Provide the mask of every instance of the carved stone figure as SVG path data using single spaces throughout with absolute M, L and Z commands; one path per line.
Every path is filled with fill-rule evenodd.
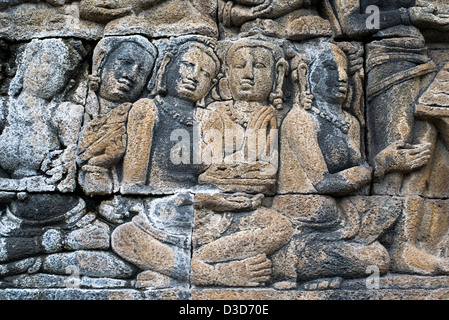
M 281 48 L 269 42 L 253 39 L 242 39 L 233 44 L 228 52 L 226 60 L 226 78 L 221 80 L 224 85 L 222 95 L 226 100 L 210 104 L 207 111 L 201 120 L 205 150 L 204 159 L 211 164 L 207 171 L 200 176 L 200 183 L 216 185 L 226 191 L 241 190 L 244 183 L 244 192 L 273 192 L 278 165 L 278 120 L 276 116 L 276 108 L 282 109 L 283 93 L 282 89 L 287 67 Z
M 190 151 L 196 105 L 202 101 L 214 84 L 213 80 L 220 68 L 220 62 L 214 50 L 214 45 L 205 38 L 188 38 L 173 42 L 163 59 L 156 80 L 157 95 L 150 104 L 131 109 L 128 124 L 129 142 L 126 149 L 123 167 L 123 183 L 121 191 L 125 194 L 162 194 L 193 187 L 197 184 L 198 176 L 203 167 L 200 163 L 193 163 Z M 139 214 L 130 222 L 119 226 L 113 233 L 113 249 L 123 258 L 139 267 L 143 272 L 139 274 L 137 286 L 156 286 L 152 278 L 159 279 L 158 285 L 170 285 L 174 281 L 187 281 L 190 273 L 190 246 L 193 218 L 193 195 L 186 193 L 154 201 L 154 207 L 150 208 L 147 215 Z M 180 146 L 179 137 L 190 141 Z M 172 131 L 179 134 L 172 138 Z
M 193 147 L 195 113 L 197 105 L 202 104 L 204 99 L 215 83 L 214 79 L 220 69 L 220 62 L 214 51 L 213 44 L 206 38 L 188 38 L 174 42 L 163 58 L 156 79 L 156 95 L 146 107 L 134 108 L 130 111 L 128 127 L 129 141 L 125 155 L 123 167 L 123 183 L 121 193 L 130 194 L 172 193 L 176 190 L 193 188 L 197 183 L 199 174 L 204 170 L 202 163 L 195 159 Z M 132 127 L 129 123 L 136 123 Z
M 70 79 L 76 80 L 76 72 L 85 53 L 81 43 L 53 39 L 32 41 L 26 48 L 23 59 L 18 68 L 15 79 L 11 82 L 6 124 L 0 136 L 0 166 L 2 170 L 1 189 L 19 191 L 52 191 L 71 192 L 75 190 L 76 184 L 76 149 L 84 111 L 84 107 L 65 100 L 67 95 L 75 83 L 70 83 Z
M 123 160 L 128 141 L 132 142 L 134 138 L 129 136 L 127 129 L 140 125 L 128 116 L 130 110 L 142 108 L 146 105 L 151 105 L 151 101 L 147 99 L 139 99 L 149 81 L 157 55 L 157 49 L 145 38 L 138 36 L 133 37 L 116 37 L 106 38 L 97 45 L 93 59 L 94 65 L 86 108 L 88 114 L 81 138 L 79 143 L 78 160 L 81 166 L 80 183 L 85 193 L 90 194 L 108 194 L 120 188 L 118 174 L 116 166 Z
M 354 116 L 342 109 L 349 90 L 348 64 L 346 55 L 337 45 L 324 43 L 320 46 L 328 48 L 329 54 L 323 54 L 323 49 L 315 46 L 321 53 L 312 58 L 310 53 L 303 57 L 297 55 L 292 62 L 293 74 L 298 100 L 284 120 L 281 129 L 281 156 L 278 188 L 280 193 L 312 193 L 334 195 L 345 195 L 353 193 L 370 183 L 372 170 L 364 160 L 361 151 L 361 133 L 360 124 Z M 328 144 L 328 137 L 332 137 L 333 144 Z
M 337 45 L 324 41 L 303 49 L 302 53 L 296 53 L 292 60 L 292 74 L 297 100 L 283 122 L 281 129 L 281 158 L 279 178 L 279 193 L 292 194 L 314 194 L 336 196 L 351 195 L 371 182 L 372 170 L 363 159 L 360 148 L 361 138 L 360 124 L 353 115 L 342 109 L 348 94 L 348 60 L 346 55 Z M 296 198 L 292 196 L 284 196 L 292 202 L 301 201 L 295 207 L 300 211 L 294 214 L 294 221 L 300 221 L 299 225 L 294 227 L 297 231 L 290 244 L 274 256 L 275 267 L 289 264 L 285 256 L 292 256 L 297 265 L 293 267 L 290 276 L 294 280 L 309 280 L 315 277 L 333 277 L 362 276 L 369 265 L 377 265 L 383 273 L 389 269 L 389 254 L 377 241 L 382 232 L 393 224 L 397 217 L 386 210 L 385 214 L 388 224 L 366 243 L 364 236 L 359 237 L 360 212 L 349 202 L 338 203 L 339 201 L 328 197 Z M 309 200 L 318 204 L 316 211 L 307 209 Z M 322 259 L 329 261 L 326 265 L 321 264 Z M 285 213 L 285 208 L 277 209 Z M 320 255 L 313 254 L 318 250 Z
M 0 299 L 292 299 L 402 299 L 443 298 L 449 294 L 449 1 L 443 0 L 0 0 Z
M 0 163 L 2 170 L 2 189 L 10 192 L 2 192 L 2 205 L 0 213 L 0 260 L 2 264 L 1 277 L 33 270 L 37 272 L 42 266 L 42 256 L 66 250 L 91 249 L 109 249 L 109 236 L 105 230 L 82 222 L 86 215 L 86 203 L 78 197 L 71 195 L 44 193 L 50 191 L 57 191 L 63 193 L 73 192 L 76 187 L 76 147 L 83 117 L 84 108 L 66 99 L 76 83 L 76 74 L 86 53 L 80 41 L 49 39 L 32 41 L 26 47 L 15 77 L 11 83 L 6 122 L 0 137 L 1 148 Z M 37 192 L 41 193 L 28 193 L 24 191 Z
M 291 233 L 291 225 L 287 219 L 275 211 L 262 206 L 261 200 L 263 195 L 247 195 L 240 192 L 254 192 L 260 190 L 270 190 L 271 179 L 262 180 L 262 189 L 258 186 L 259 178 L 265 174 L 272 178 L 277 173 L 277 158 L 273 167 L 273 157 L 279 157 L 277 150 L 269 147 L 277 143 L 277 120 L 272 102 L 280 108 L 282 104 L 282 86 L 287 67 L 281 48 L 269 42 L 256 39 L 241 39 L 230 46 L 226 59 L 226 74 L 232 100 L 218 102 L 208 106 L 208 110 L 203 120 L 204 135 L 211 152 L 212 164 L 199 181 L 203 183 L 208 183 L 238 193 L 232 194 L 197 195 L 195 199 L 197 210 L 196 214 L 200 222 L 214 214 L 231 216 L 231 221 L 225 224 L 224 230 L 212 236 L 207 236 L 210 225 L 206 223 L 204 229 L 196 228 L 197 247 L 194 252 L 192 260 L 192 280 L 195 285 L 244 286 L 262 286 L 270 280 L 271 270 L 271 262 L 268 257 L 285 244 Z M 212 141 L 207 139 L 208 132 L 218 133 Z M 226 135 L 232 135 L 234 141 L 229 147 Z M 268 164 L 268 168 L 263 168 L 263 163 Z
M 342 34 L 354 37 L 363 37 L 370 36 L 370 42 L 366 45 L 367 59 L 367 118 L 369 163 L 373 166 L 375 179 L 373 189 L 374 194 L 429 196 L 434 197 L 445 197 L 447 190 L 438 183 L 431 183 L 430 180 L 442 178 L 430 175 L 434 168 L 432 158 L 436 153 L 438 131 L 431 122 L 416 120 L 414 107 L 418 100 L 423 88 L 427 87 L 436 70 L 436 64 L 429 59 L 424 38 L 418 28 L 430 28 L 447 30 L 448 18 L 441 12 L 435 10 L 429 2 L 406 1 L 395 3 L 380 0 L 371 2 L 348 0 L 336 0 L 337 16 L 340 21 Z M 424 211 L 406 209 L 397 227 L 398 240 L 394 245 L 392 257 L 394 269 L 403 272 L 434 273 L 447 273 L 447 261 L 418 249 L 418 227 L 423 221 Z M 364 14 L 368 5 L 377 5 L 383 18 L 380 22 L 380 30 L 366 28 L 368 14 Z
M 218 14 L 220 22 L 226 27 L 237 27 L 241 33 L 262 33 L 268 36 L 273 36 L 298 41 L 323 36 L 332 36 L 332 30 L 329 22 L 321 17 L 318 11 L 319 0 L 296 0 L 292 1 L 278 0 L 218 0 Z

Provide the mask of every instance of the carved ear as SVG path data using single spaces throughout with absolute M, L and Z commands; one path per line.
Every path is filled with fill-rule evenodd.
M 158 71 L 158 74 L 156 78 L 155 86 L 154 90 L 152 94 L 155 95 L 162 95 L 162 96 L 166 95 L 167 91 L 166 76 L 165 78 L 166 73 L 166 69 L 169 62 L 173 59 L 173 55 L 170 52 L 166 53 L 162 61 Z
M 308 80 L 308 74 L 309 68 L 307 64 L 303 62 L 299 64 L 297 70 L 299 79 L 298 80 L 299 86 L 300 84 L 300 91 L 303 93 L 310 93 L 310 86 Z
M 230 89 L 228 79 L 227 77 L 223 77 L 223 78 L 219 80 L 218 87 L 219 95 L 220 99 L 225 100 L 231 100 L 232 98 L 231 90 Z
M 282 109 L 283 105 L 283 90 L 284 80 L 285 78 L 288 74 L 288 64 L 286 60 L 285 59 L 281 59 L 277 62 L 276 67 L 276 77 L 275 82 L 273 86 L 273 90 L 269 98 L 270 102 L 279 110 Z
M 211 94 L 213 99 L 216 100 L 220 100 L 221 98 L 220 92 L 221 80 L 223 78 L 223 74 L 221 73 L 220 73 L 213 79 L 214 83 L 214 84 L 211 89 Z
M 98 99 L 96 94 L 94 90 L 90 89 L 88 91 L 85 107 L 85 121 L 86 123 L 90 121 L 97 116 L 98 116 L 100 107 Z
M 294 106 L 301 106 L 306 109 L 310 109 L 310 102 L 303 101 L 307 97 L 311 98 L 310 86 L 308 80 L 308 74 L 309 70 L 308 61 L 307 57 L 295 55 L 292 60 L 291 66 L 292 70 L 292 80 L 295 94 L 294 99 Z

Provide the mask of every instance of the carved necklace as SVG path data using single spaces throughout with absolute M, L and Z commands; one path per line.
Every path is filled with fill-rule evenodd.
M 193 126 L 194 122 L 194 121 L 193 117 L 185 116 L 182 115 L 178 112 L 166 106 L 162 101 L 160 97 L 157 97 L 156 101 L 158 102 L 158 107 L 165 113 L 170 116 L 176 121 L 182 125 L 187 126 Z
M 313 106 L 310 110 L 324 119 L 331 123 L 339 129 L 342 133 L 347 134 L 349 134 L 348 133 L 350 129 L 350 125 L 345 121 L 343 121 L 339 120 L 339 118 L 334 116 L 330 116 L 324 112 Z
M 247 128 L 249 122 L 248 115 L 244 114 L 246 113 L 240 114 L 242 113 L 239 114 L 237 110 L 233 107 L 233 103 L 231 102 L 225 104 L 227 113 L 232 120 L 234 122 L 245 128 Z

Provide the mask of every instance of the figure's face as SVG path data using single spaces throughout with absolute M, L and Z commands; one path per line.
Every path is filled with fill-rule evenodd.
M 229 58 L 229 74 L 228 76 L 231 93 L 235 100 L 252 101 L 266 101 L 273 88 L 275 77 L 275 62 L 273 54 L 269 49 L 262 47 L 243 47 L 231 53 L 233 54 Z
M 51 99 L 66 86 L 67 80 L 67 67 L 60 63 L 51 50 L 44 48 L 39 54 L 33 57 L 25 72 L 23 80 L 23 90 L 33 95 L 47 100 Z
M 107 59 L 102 71 L 99 92 L 100 97 L 110 101 L 121 103 L 128 102 L 134 102 L 140 95 L 146 85 L 154 64 L 154 58 L 145 50 L 137 44 L 131 42 L 123 44 L 112 52 L 112 53 Z
M 188 101 L 196 102 L 205 97 L 210 89 L 212 81 L 215 75 L 215 71 L 217 67 L 215 62 L 210 55 L 206 53 L 198 47 L 192 46 L 184 53 L 178 56 L 171 64 L 171 66 L 168 70 L 167 82 L 168 86 L 169 94 Z
M 325 55 L 323 61 L 319 61 L 317 67 L 311 72 L 312 92 L 316 97 L 320 97 L 326 101 L 333 103 L 337 103 L 342 104 L 346 99 L 348 91 L 348 69 L 346 56 L 344 54 L 337 46 L 331 46 L 331 52 Z

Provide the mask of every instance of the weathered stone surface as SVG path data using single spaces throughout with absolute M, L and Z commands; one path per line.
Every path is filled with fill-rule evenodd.
M 94 2 L 87 0 L 82 0 L 80 4 L 80 9 L 81 17 L 85 19 L 106 24 L 104 33 L 108 36 L 113 35 L 143 34 L 151 37 L 174 36 L 189 34 L 200 34 L 210 36 L 217 36 L 217 26 L 215 21 L 216 7 L 216 2 L 212 0 L 190 0 L 186 1 L 178 0 L 153 1 L 149 0 L 139 0 L 131 1 L 127 0 Z
M 70 233 L 66 236 L 65 243 L 65 248 L 69 250 L 84 250 L 101 249 L 106 250 L 110 248 L 110 236 L 107 231 L 98 226 L 93 225 L 89 225 L 81 229 L 76 230 Z
M 66 288 L 62 289 L 8 289 L 0 291 L 0 299 L 3 300 L 112 300 L 185 300 L 190 298 L 190 294 L 187 290 L 173 289 L 150 291 L 144 291 L 128 289 L 105 289 L 101 290 L 97 289 L 69 289 Z
M 86 53 L 81 42 L 77 41 L 67 41 L 56 39 L 34 40 L 27 46 L 10 87 L 6 123 L 0 136 L 1 151 L 0 156 L 0 165 L 5 175 L 3 178 L 11 178 L 11 187 L 8 179 L 3 179 L 4 190 L 30 191 L 34 192 L 45 191 L 74 192 L 76 185 L 76 172 L 75 155 L 84 108 L 67 100 L 69 91 L 76 85 L 76 74 Z M 68 86 L 71 79 L 74 81 Z
M 101 38 L 103 34 L 104 27 L 100 24 L 85 20 L 80 17 L 80 10 L 78 1 L 73 2 L 69 1 L 42 1 L 42 3 L 32 3 L 36 1 L 21 1 L 14 0 L 12 1 L 3 1 L 0 5 L 0 37 L 10 40 L 19 41 L 41 38 L 58 37 L 72 37 L 93 40 Z
M 331 36 L 333 33 L 329 21 L 322 18 L 319 14 L 316 5 L 309 1 L 296 0 L 288 2 L 280 0 L 268 1 L 262 1 L 218 0 L 218 12 L 219 20 L 223 27 L 231 27 L 235 26 L 240 27 L 240 32 L 244 34 L 261 33 L 271 36 L 285 38 L 298 41 L 321 36 Z M 231 34 L 232 30 L 225 30 Z
M 15 299 L 351 299 L 448 298 L 449 186 L 449 35 L 449 4 L 442 0 L 391 1 L 371 0 L 0 0 L 0 289 L 0 298 Z
M 0 284 L 3 288 L 43 288 L 41 287 L 50 288 L 72 288 L 76 287 L 84 289 L 105 289 L 128 288 L 132 285 L 129 280 L 125 280 L 105 278 L 92 278 L 83 276 L 83 277 L 78 276 L 74 277 L 61 275 L 39 274 L 27 274 L 23 275 L 15 276 L 5 278 Z
M 284 214 L 291 222 L 293 231 L 289 244 L 274 254 L 273 258 L 273 282 L 302 282 L 315 279 L 336 277 L 351 278 L 364 277 L 369 266 L 376 266 L 381 274 L 387 273 L 390 266 L 390 258 L 386 248 L 381 245 L 379 241 L 384 234 L 395 222 L 401 213 L 402 200 L 387 197 L 374 200 L 370 197 L 353 197 L 342 200 L 319 196 L 286 195 L 277 197 L 273 201 L 273 209 Z
M 193 289 L 192 296 L 192 300 L 250 300 L 254 301 L 263 300 L 267 301 L 274 300 L 282 300 L 286 301 L 291 300 L 344 300 L 348 301 L 355 300 L 362 300 L 366 301 L 373 300 L 408 300 L 412 301 L 417 300 L 447 300 L 448 296 L 448 289 L 436 289 L 432 290 L 426 289 L 404 290 L 391 289 L 385 290 L 340 290 L 318 291 L 277 291 L 273 289 L 254 289 L 250 290 L 246 289 Z
M 65 236 L 66 230 L 78 222 L 86 213 L 86 203 L 81 199 L 75 196 L 56 194 L 38 194 L 28 195 L 19 193 L 16 199 L 9 202 L 2 210 L 0 218 L 0 260 L 2 263 L 14 261 L 25 258 L 36 257 L 45 253 L 54 253 L 62 250 L 64 246 Z
M 144 271 L 138 275 L 136 287 L 140 288 L 145 287 L 161 288 L 171 286 L 178 282 L 183 283 L 189 280 L 190 270 L 190 258 L 191 236 L 193 221 L 193 195 L 186 193 L 166 198 L 143 201 L 133 208 L 139 213 L 130 222 L 117 226 L 112 235 L 112 249 L 121 257 Z
M 45 257 L 42 262 L 42 271 L 55 274 L 67 274 L 71 268 L 76 268 L 80 275 L 102 278 L 107 277 L 123 279 L 130 278 L 135 272 L 135 268 L 122 260 L 113 254 L 108 252 L 94 251 L 78 251 L 71 253 L 58 253 Z
M 200 195 L 196 200 L 196 205 L 194 233 L 194 250 L 192 260 L 192 284 L 199 286 L 231 286 L 254 287 L 261 286 L 270 281 L 272 263 L 267 257 L 289 242 L 290 237 L 293 232 L 289 221 L 275 210 L 261 206 L 261 195 L 253 196 L 249 195 L 229 196 L 222 194 L 216 194 L 213 198 Z M 242 202 L 246 204 L 242 208 Z M 220 208 L 217 213 L 216 208 Z

